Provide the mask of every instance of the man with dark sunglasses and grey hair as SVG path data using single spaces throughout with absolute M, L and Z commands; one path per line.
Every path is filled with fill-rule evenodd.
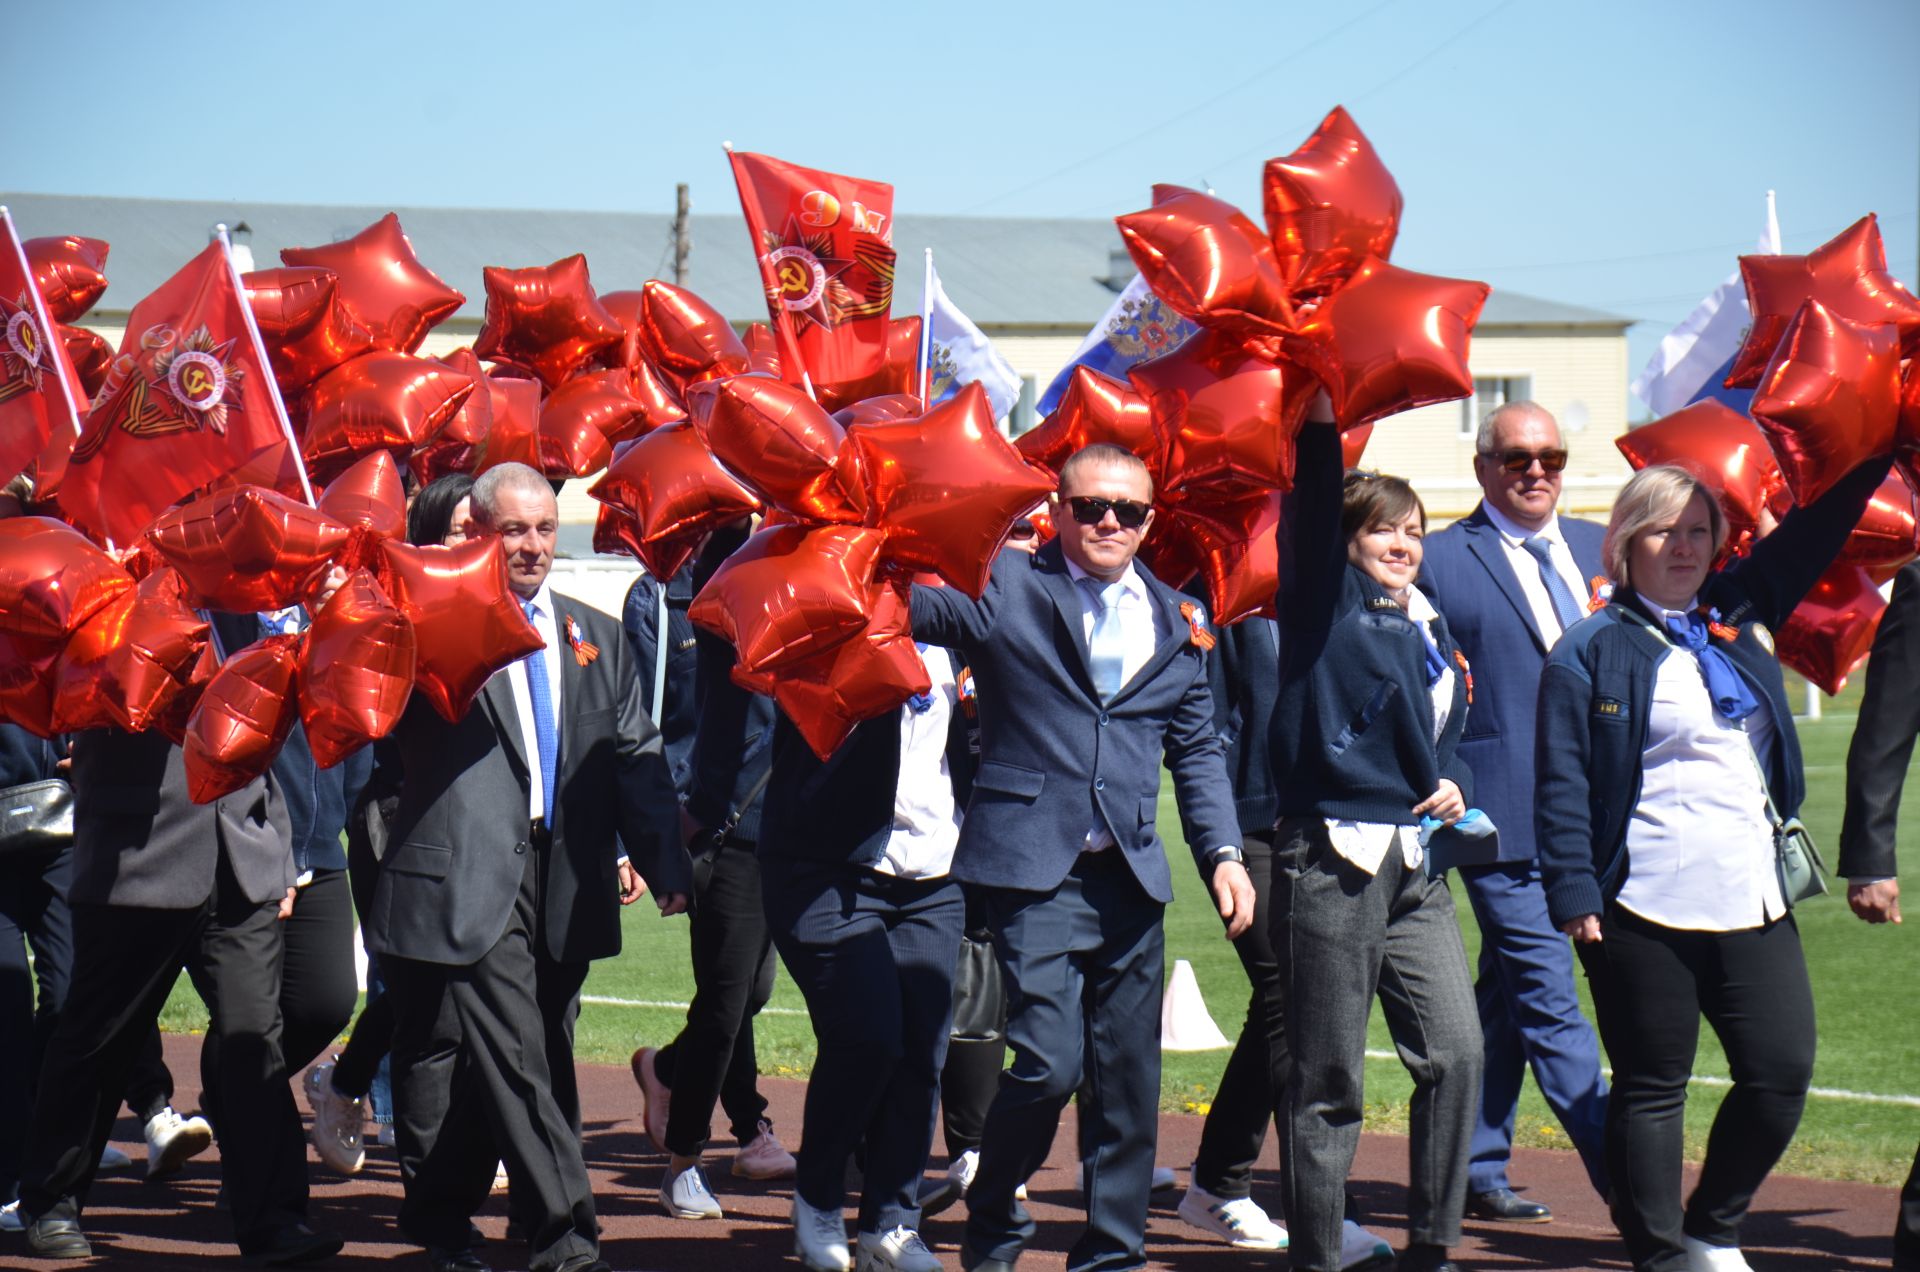
M 1473 1133 L 1467 1215 L 1485 1220 L 1540 1224 L 1552 1220 L 1550 1207 L 1514 1193 L 1508 1175 L 1518 1096 L 1529 1064 L 1542 1093 L 1579 1152 L 1596 1191 L 1609 1191 L 1602 1148 L 1607 1095 L 1594 1032 L 1579 1010 L 1568 943 L 1550 921 L 1536 857 L 1533 814 L 1535 706 L 1544 659 L 1563 630 L 1586 614 L 1593 584 L 1601 572 L 1602 525 L 1557 515 L 1568 452 L 1556 419 L 1536 402 L 1506 403 L 1488 414 L 1477 433 L 1474 470 L 1484 496 L 1470 515 L 1427 538 L 1419 587 L 1438 610 L 1475 671 L 1473 705 L 1457 752 L 1473 772 L 1475 801 L 1498 828 L 1496 855 L 1484 861 L 1447 861 L 1436 849 L 1433 868 L 1457 867 L 1483 934 L 1476 991 L 1483 1033 L 1485 1063 L 1480 1114 Z

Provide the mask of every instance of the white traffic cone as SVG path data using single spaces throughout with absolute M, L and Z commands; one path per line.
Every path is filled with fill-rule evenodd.
M 1225 1048 L 1231 1045 L 1210 1015 L 1190 963 L 1180 958 L 1175 963 L 1164 993 L 1161 1013 L 1162 1049 L 1166 1051 L 1200 1051 Z

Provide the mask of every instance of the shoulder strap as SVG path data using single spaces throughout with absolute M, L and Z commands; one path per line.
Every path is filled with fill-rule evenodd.
M 667 598 L 667 581 L 655 577 L 656 617 L 656 651 L 653 681 L 653 692 L 651 701 L 653 721 L 657 729 L 664 716 L 664 699 L 669 651 L 669 621 Z

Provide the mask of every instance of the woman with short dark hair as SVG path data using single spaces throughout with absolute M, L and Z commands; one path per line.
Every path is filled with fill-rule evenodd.
M 1816 1042 L 1812 997 L 1796 925 L 1777 864 L 1779 826 L 1798 812 L 1805 789 L 1800 750 L 1772 637 L 1835 558 L 1890 466 L 1884 459 L 1863 465 L 1806 508 L 1792 512 L 1743 559 L 1715 572 L 1727 525 L 1712 491 L 1681 467 L 1649 466 L 1629 481 L 1616 502 L 1603 551 L 1615 583 L 1609 605 L 1566 630 L 1545 664 L 1538 703 L 1537 842 L 1550 917 L 1574 939 L 1592 988 L 1599 1029 L 1614 1070 L 1605 1139 L 1615 1219 L 1640 1272 L 1744 1272 L 1738 1232 L 1753 1196 L 1797 1130 L 1811 1076 Z M 1681 1209 L 1684 1107 L 1703 1014 L 1725 1047 L 1734 1083 L 1716 1115 L 1698 1185 Z
M 1293 1081 L 1278 1097 L 1290 1263 L 1294 1269 L 1340 1269 L 1345 1188 L 1361 1129 L 1367 1020 L 1375 995 L 1416 1085 L 1412 1106 L 1408 1247 L 1397 1266 L 1422 1272 L 1453 1268 L 1446 1249 L 1459 1239 L 1466 1197 L 1470 1138 L 1479 1096 L 1482 1043 L 1466 957 L 1448 888 L 1425 871 L 1425 832 L 1464 817 L 1469 773 L 1455 753 L 1470 700 L 1470 671 L 1441 618 L 1417 587 L 1426 517 L 1417 493 L 1400 477 L 1340 470 L 1340 436 L 1331 423 L 1308 423 L 1298 437 L 1295 485 L 1287 499 L 1279 615 L 1282 671 L 1270 738 L 1279 812 L 1269 919 L 1273 946 L 1285 983 L 1285 1029 L 1293 1054 Z

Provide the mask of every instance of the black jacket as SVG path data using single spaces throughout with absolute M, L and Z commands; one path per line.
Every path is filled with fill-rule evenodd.
M 705 828 L 716 828 L 735 820 L 731 840 L 747 844 L 757 843 L 761 834 L 763 795 L 772 758 L 776 709 L 771 699 L 739 688 L 730 678 L 737 656 L 731 644 L 716 634 L 696 628 L 698 669 L 695 695 L 697 730 L 690 753 L 690 773 L 683 800 L 688 813 Z M 696 593 L 727 558 L 745 542 L 749 527 L 745 521 L 715 533 L 692 568 L 692 589 Z
M 1920 725 L 1920 560 L 1904 566 L 1896 578 L 1889 606 L 1882 616 L 1866 670 L 1864 690 L 1847 758 L 1845 810 L 1840 837 L 1838 872 L 1844 879 L 1897 876 L 1895 837 L 1901 794 Z
M 633 648 L 644 706 L 654 717 L 664 743 L 667 760 L 680 796 L 685 799 L 691 782 L 691 763 L 697 723 L 697 634 L 687 614 L 694 591 L 691 564 L 665 582 L 667 659 L 665 674 L 664 706 L 653 702 L 659 645 L 659 601 L 663 586 L 661 580 L 649 574 L 638 575 L 624 599 L 622 625 Z
M 1298 435 L 1296 477 L 1283 520 L 1280 613 L 1281 671 L 1269 739 L 1278 815 L 1319 817 L 1398 825 L 1418 824 L 1411 809 L 1434 794 L 1442 777 L 1452 779 L 1471 804 L 1471 773 L 1455 753 L 1469 708 L 1469 675 L 1443 619 L 1435 617 L 1430 629 L 1441 656 L 1455 670 L 1454 697 L 1447 724 L 1436 742 L 1421 629 L 1375 580 L 1348 562 L 1340 524 L 1343 476 L 1339 434 L 1331 425 L 1311 423 Z
M 1555 925 L 1600 912 L 1625 882 L 1629 864 L 1625 844 L 1628 826 L 1639 801 L 1656 667 L 1672 646 L 1633 593 L 1622 586 L 1607 607 L 1576 624 L 1556 644 L 1543 671 L 1537 719 L 1535 831 L 1550 915 Z M 1772 762 L 1765 776 L 1775 807 L 1784 818 L 1796 815 L 1806 793 L 1801 751 L 1772 638 L 1836 556 L 1890 467 L 1890 460 L 1865 463 L 1812 505 L 1791 513 L 1749 555 L 1707 578 L 1699 597 L 1738 632 L 1733 641 L 1714 637 L 1750 687 L 1767 702 L 1777 727 Z
M 1228 770 L 1232 782 L 1241 833 L 1270 834 L 1278 816 L 1278 790 L 1271 758 L 1269 735 L 1279 688 L 1279 639 L 1277 623 L 1262 616 L 1253 616 L 1217 631 L 1217 646 L 1210 654 L 1208 671 L 1215 712 L 1215 729 L 1225 745 Z M 1188 589 L 1199 596 L 1203 585 L 1197 582 Z

